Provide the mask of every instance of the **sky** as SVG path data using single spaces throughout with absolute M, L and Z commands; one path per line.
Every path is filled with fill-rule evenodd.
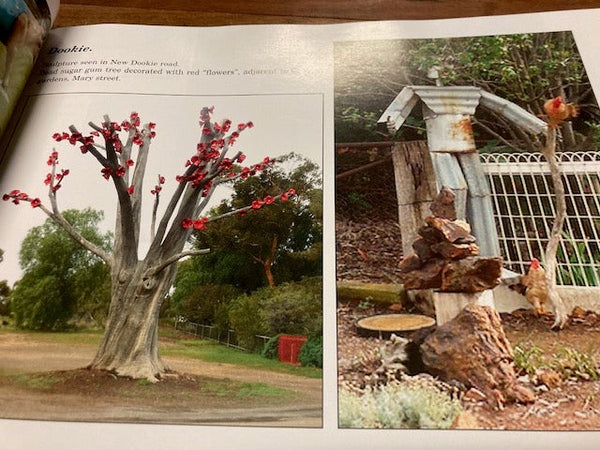
M 214 106 L 213 120 L 231 119 L 234 124 L 251 121 L 255 126 L 244 131 L 235 146 L 248 156 L 244 164 L 250 165 L 260 161 L 266 156 L 275 157 L 294 151 L 321 165 L 323 146 L 323 101 L 321 95 L 284 95 L 200 96 L 75 94 L 33 96 L 25 112 L 26 120 L 14 140 L 13 150 L 0 175 L 0 195 L 17 188 L 51 207 L 43 180 L 49 171 L 48 156 L 55 148 L 59 153 L 59 168 L 71 170 L 58 194 L 59 209 L 92 207 L 105 212 L 105 218 L 101 226 L 102 231 L 113 230 L 116 196 L 112 183 L 101 176 L 99 163 L 89 154 L 83 155 L 78 149 L 65 142 L 57 143 L 51 137 L 53 133 L 66 131 L 72 123 L 83 133 L 89 129 L 88 121 L 100 123 L 104 114 L 108 114 L 113 121 L 122 122 L 133 110 L 139 114 L 143 123 L 155 121 L 157 134 L 151 146 L 144 187 L 144 206 L 140 255 L 148 245 L 153 197 L 150 192 L 159 173 L 167 178 L 161 197 L 163 207 L 176 185 L 175 176 L 183 172 L 184 163 L 193 154 L 200 138 L 199 111 L 204 106 Z M 7 279 L 10 286 L 22 276 L 17 257 L 21 243 L 29 228 L 42 224 L 48 217 L 39 209 L 34 209 L 28 204 L 14 205 L 10 202 L 0 202 L 0 248 L 4 250 L 4 260 L 0 265 L 0 280 Z M 218 190 L 210 203 L 214 204 L 232 194 L 231 189 L 224 187 Z

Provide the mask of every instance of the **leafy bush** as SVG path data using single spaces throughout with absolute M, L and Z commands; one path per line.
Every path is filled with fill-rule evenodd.
M 302 347 L 298 359 L 302 366 L 310 366 L 322 368 L 323 366 L 323 343 L 322 336 L 312 335 L 308 339 Z
M 262 351 L 261 355 L 266 358 L 271 359 L 278 359 L 278 352 L 280 333 L 267 341 Z
M 232 302 L 229 312 L 230 327 L 237 333 L 239 345 L 253 351 L 257 345 L 254 335 L 261 335 L 274 336 L 280 334 L 322 335 L 322 282 L 320 277 L 306 279 L 296 283 L 286 283 L 274 288 L 261 288 L 249 295 L 244 295 L 237 298 Z
M 598 360 L 593 353 L 586 353 L 573 348 L 566 347 L 562 348 L 556 353 L 549 358 L 544 358 L 542 349 L 531 343 L 518 343 L 514 349 L 514 358 L 515 366 L 519 372 L 532 376 L 536 374 L 540 369 L 548 368 L 553 370 L 560 374 L 563 379 L 571 378 L 587 380 L 591 379 L 598 380 L 600 373 Z
M 305 279 L 297 283 L 285 283 L 273 289 L 262 290 L 260 294 L 266 294 L 263 298 L 261 312 L 261 316 L 267 328 L 264 333 L 271 335 L 282 333 L 291 334 L 321 334 L 322 330 L 322 281 L 320 277 Z
M 228 325 L 227 311 L 229 303 L 240 295 L 240 290 L 234 286 L 228 285 L 211 285 L 207 284 L 198 286 L 185 297 L 180 300 L 176 310 L 177 315 L 181 315 L 193 322 L 205 324 L 216 324 L 216 322 L 223 322 L 223 309 L 225 309 L 225 323 L 223 324 L 227 329 Z
M 542 354 L 542 349 L 532 343 L 529 342 L 525 343 L 518 343 L 513 350 L 515 367 L 519 373 L 528 375 L 530 376 L 535 374 L 537 370 L 545 366 L 546 365 Z
M 344 389 L 340 391 L 339 406 L 339 417 L 340 427 L 347 428 L 363 428 L 444 429 L 449 428 L 462 409 L 459 401 L 432 387 L 410 387 L 394 384 L 366 390 L 362 395 Z
M 593 354 L 581 352 L 572 348 L 561 348 L 552 358 L 551 366 L 560 373 L 565 378 L 573 378 L 587 380 L 592 379 L 597 380 L 600 373 L 598 367 L 598 363 Z
M 254 351 L 257 345 L 254 337 L 263 333 L 264 327 L 260 317 L 261 307 L 258 296 L 240 296 L 233 301 L 230 308 L 229 313 L 230 326 L 236 333 L 238 341 L 238 345 L 250 351 Z

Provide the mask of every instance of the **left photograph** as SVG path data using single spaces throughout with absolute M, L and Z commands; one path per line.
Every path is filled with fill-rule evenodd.
M 24 110 L 28 123 L 15 132 L 0 178 L 0 396 L 0 418 L 70 421 L 230 425 L 288 427 L 322 427 L 322 203 L 323 99 L 321 95 L 291 95 L 201 96 L 68 94 L 31 97 Z

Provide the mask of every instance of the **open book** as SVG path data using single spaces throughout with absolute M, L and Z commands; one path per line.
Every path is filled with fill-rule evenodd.
M 600 430 L 598 311 L 598 156 L 600 114 L 595 94 L 600 82 L 599 9 L 436 21 L 398 21 L 325 25 L 273 25 L 202 28 L 106 24 L 49 30 L 49 7 L 37 10 L 24 13 L 30 25 L 25 53 L 12 57 L 10 40 L 4 43 L 3 113 L 0 167 L 0 275 L 12 307 L 0 313 L 9 328 L 0 330 L 0 433 L 16 448 L 62 448 L 59 438 L 78 448 L 156 447 L 188 448 L 191 442 L 209 442 L 220 448 L 396 448 L 528 446 L 543 440 L 584 448 L 597 434 L 561 434 L 566 430 Z M 515 285 L 475 301 L 506 312 L 531 306 L 515 289 L 534 257 L 542 258 L 552 226 L 554 196 L 537 185 L 550 176 L 540 156 L 548 129 L 557 131 L 557 148 L 564 155 L 574 148 L 593 168 L 575 170 L 575 155 L 561 160 L 576 188 L 558 251 L 558 283 L 567 314 L 583 311 L 571 325 L 593 346 L 574 369 L 558 345 L 524 343 L 553 324 L 542 315 L 511 316 L 512 324 L 536 324 L 530 333 L 515 331 L 521 366 L 515 368 L 510 348 L 498 364 L 530 393 L 509 398 L 501 385 L 493 388 L 421 373 L 423 396 L 411 403 L 410 394 L 384 392 L 382 384 L 401 385 L 406 376 L 406 355 L 395 353 L 382 333 L 367 338 L 357 333 L 355 320 L 367 316 L 420 306 L 397 289 L 402 255 L 407 256 L 422 224 L 415 222 L 415 203 L 432 203 L 423 190 L 450 187 L 459 198 L 449 220 L 460 237 L 442 244 L 454 260 L 458 251 L 504 261 L 503 277 Z M 246 348 L 256 336 L 267 339 L 280 334 L 322 338 L 322 371 L 270 372 L 245 365 L 204 363 L 191 355 L 220 321 L 225 321 L 225 343 Z M 115 379 L 137 379 L 117 402 L 117 394 L 93 390 L 110 379 L 84 385 L 77 369 L 88 366 Z M 97 327 L 64 346 L 21 330 L 67 329 L 84 324 Z M 54 270 L 83 247 L 63 274 L 87 266 L 87 274 L 61 285 Z M 558 97 L 571 111 L 559 123 L 543 104 Z M 276 297 L 249 295 L 260 287 L 293 286 Z M 41 350 L 28 367 L 18 356 L 23 348 Z M 49 238 L 55 228 L 67 233 L 77 246 Z M 317 278 L 319 313 L 301 295 L 314 292 Z M 555 434 L 513 434 L 506 430 L 553 430 Z M 541 312 L 556 310 L 547 300 L 536 298 Z M 367 290 L 371 284 L 387 285 L 387 291 Z M 67 303 L 65 289 L 78 292 Z M 182 346 L 184 331 L 195 335 Z M 557 381 L 540 382 L 541 372 Z M 555 333 L 557 343 L 569 333 Z

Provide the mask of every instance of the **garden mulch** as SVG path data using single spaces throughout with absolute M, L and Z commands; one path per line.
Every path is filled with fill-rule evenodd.
M 557 385 L 549 388 L 544 385 L 535 387 L 537 401 L 531 405 L 509 404 L 500 408 L 483 400 L 460 394 L 463 407 L 469 418 L 462 427 L 467 428 L 503 430 L 600 430 L 600 380 L 565 378 Z M 386 282 L 397 282 L 397 264 L 401 258 L 400 242 L 393 224 L 377 221 L 361 223 L 340 220 L 336 223 L 337 241 L 338 281 Z M 553 317 L 537 317 L 532 310 L 519 310 L 509 314 L 502 314 L 503 329 L 513 348 L 517 345 L 534 346 L 540 349 L 542 357 L 547 361 L 565 349 L 573 349 L 588 355 L 600 356 L 600 314 L 588 311 L 580 311 L 571 316 L 563 331 L 551 331 Z M 377 313 L 389 312 L 385 307 L 357 302 L 338 303 L 338 383 L 358 387 L 365 384 L 365 379 L 377 365 L 377 350 L 385 341 L 375 338 L 366 338 L 357 334 L 355 325 L 356 319 Z M 381 267 L 388 268 L 382 272 Z

